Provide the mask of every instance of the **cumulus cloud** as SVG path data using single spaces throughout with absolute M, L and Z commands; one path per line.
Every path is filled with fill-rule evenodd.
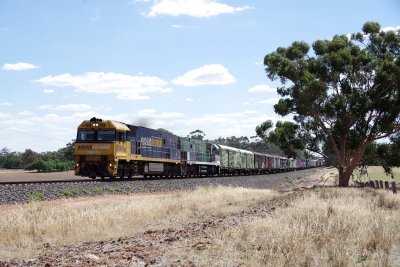
M 154 17 L 163 15 L 170 16 L 174 16 L 174 17 L 183 15 L 201 18 L 211 17 L 223 14 L 230 14 L 240 12 L 251 8 L 249 6 L 245 6 L 235 7 L 219 2 L 215 0 L 158 0 L 153 4 L 148 12 L 143 14 L 147 17 Z
M 157 112 L 157 110 L 155 109 L 141 109 L 136 112 L 136 115 L 139 117 L 164 119 L 172 119 L 183 118 L 184 116 L 184 114 L 183 113 L 175 112 Z
M 46 93 L 53 93 L 54 91 L 54 89 L 44 89 L 43 92 Z
M 34 116 L 35 114 L 27 110 L 17 113 L 22 116 Z
M 68 111 L 84 111 L 93 109 L 92 106 L 91 106 L 87 104 L 65 104 L 63 105 L 41 105 L 37 107 L 38 109 L 45 110 Z
M 400 26 L 388 26 L 390 27 L 385 27 L 380 30 L 384 32 L 393 31 L 398 31 L 400 30 Z
M 276 92 L 276 89 L 269 86 L 265 84 L 259 84 L 261 85 L 257 85 L 252 87 L 248 89 L 248 92 L 256 93 L 257 92 Z
M 2 70 L 9 71 L 21 71 L 34 69 L 38 69 L 40 67 L 33 64 L 22 62 L 18 63 L 14 63 L 16 64 L 9 63 L 3 64 L 2 69 Z
M 267 104 L 272 105 L 277 104 L 280 99 L 281 98 L 268 98 L 270 99 L 266 99 L 258 102 L 258 103 L 263 104 Z
M 185 98 L 185 101 L 189 102 L 193 102 L 194 100 L 195 99 L 191 98 L 187 97 L 189 98 Z
M 48 86 L 65 87 L 71 87 L 79 92 L 105 94 L 116 94 L 118 99 L 129 100 L 149 99 L 148 93 L 167 93 L 172 91 L 172 89 L 167 87 L 167 82 L 157 77 L 151 76 L 134 76 L 125 74 L 108 72 L 110 73 L 100 72 L 88 72 L 82 75 L 71 75 L 70 73 L 66 73 L 54 76 L 50 75 L 34 81 L 35 82 Z
M 196 28 L 196 26 L 192 25 L 186 25 L 175 24 L 171 25 L 172 28 L 179 29 L 185 29 Z
M 201 67 L 191 70 L 179 77 L 173 80 L 172 79 L 172 83 L 176 85 L 188 86 L 215 85 L 224 85 L 234 83 L 236 82 L 236 80 L 223 65 L 217 64 L 211 64 L 209 65 L 205 65 Z
M 0 106 L 11 106 L 14 104 L 7 102 L 2 102 L 1 104 L 0 102 Z
M 1 113 L 0 111 L 0 119 L 5 120 L 3 119 L 8 119 L 12 117 L 11 115 L 5 113 Z

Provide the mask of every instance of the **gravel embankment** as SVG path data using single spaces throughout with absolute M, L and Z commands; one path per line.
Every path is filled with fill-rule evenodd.
M 201 186 L 219 185 L 232 186 L 237 186 L 253 188 L 266 189 L 291 187 L 296 184 L 301 184 L 303 181 L 309 183 L 314 181 L 306 179 L 311 176 L 319 176 L 320 168 L 290 172 L 264 175 L 225 177 L 179 178 L 181 179 L 142 179 L 106 181 L 102 181 L 67 183 L 18 184 L 9 185 L 7 184 L 0 184 L 0 205 L 19 203 L 41 200 L 50 200 L 83 196 L 91 196 L 109 194 L 118 194 L 147 193 L 191 189 Z

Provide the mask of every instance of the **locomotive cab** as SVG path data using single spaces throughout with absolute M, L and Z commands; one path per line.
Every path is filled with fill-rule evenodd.
M 81 123 L 78 128 L 76 141 L 74 147 L 75 175 L 86 176 L 94 179 L 98 176 L 102 178 L 107 177 L 111 177 L 112 178 L 118 175 L 118 159 L 128 159 L 130 155 L 130 146 L 126 140 L 127 133 L 129 129 L 125 124 L 118 122 L 109 120 L 105 121 L 93 117 L 92 119 Z

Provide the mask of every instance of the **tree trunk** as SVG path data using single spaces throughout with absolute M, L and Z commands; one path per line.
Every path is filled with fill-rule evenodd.
M 339 166 L 338 168 L 339 174 L 339 187 L 347 187 L 349 186 L 349 182 L 351 174 L 352 174 L 353 170 L 349 171 L 350 170 L 345 170 L 343 166 Z

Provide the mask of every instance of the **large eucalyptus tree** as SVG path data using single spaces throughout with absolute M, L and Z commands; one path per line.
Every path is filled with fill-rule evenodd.
M 275 142 L 290 148 L 287 143 L 296 142 L 292 149 L 307 148 L 312 151 L 325 155 L 333 152 L 337 160 L 336 164 L 339 172 L 339 186 L 348 186 L 350 176 L 362 157 L 368 145 L 375 141 L 393 136 L 400 130 L 400 31 L 383 31 L 377 22 L 368 22 L 363 25 L 362 32 L 349 35 L 336 35 L 330 40 L 317 40 L 311 46 L 304 42 L 295 42 L 286 48 L 280 48 L 264 57 L 264 63 L 268 77 L 272 80 L 279 78 L 282 84 L 277 90 L 281 97 L 278 103 L 274 106 L 275 112 L 283 116 L 292 114 L 295 122 L 293 127 L 283 124 L 275 130 Z M 277 131 L 282 134 L 283 125 L 291 132 L 288 138 L 276 138 Z

